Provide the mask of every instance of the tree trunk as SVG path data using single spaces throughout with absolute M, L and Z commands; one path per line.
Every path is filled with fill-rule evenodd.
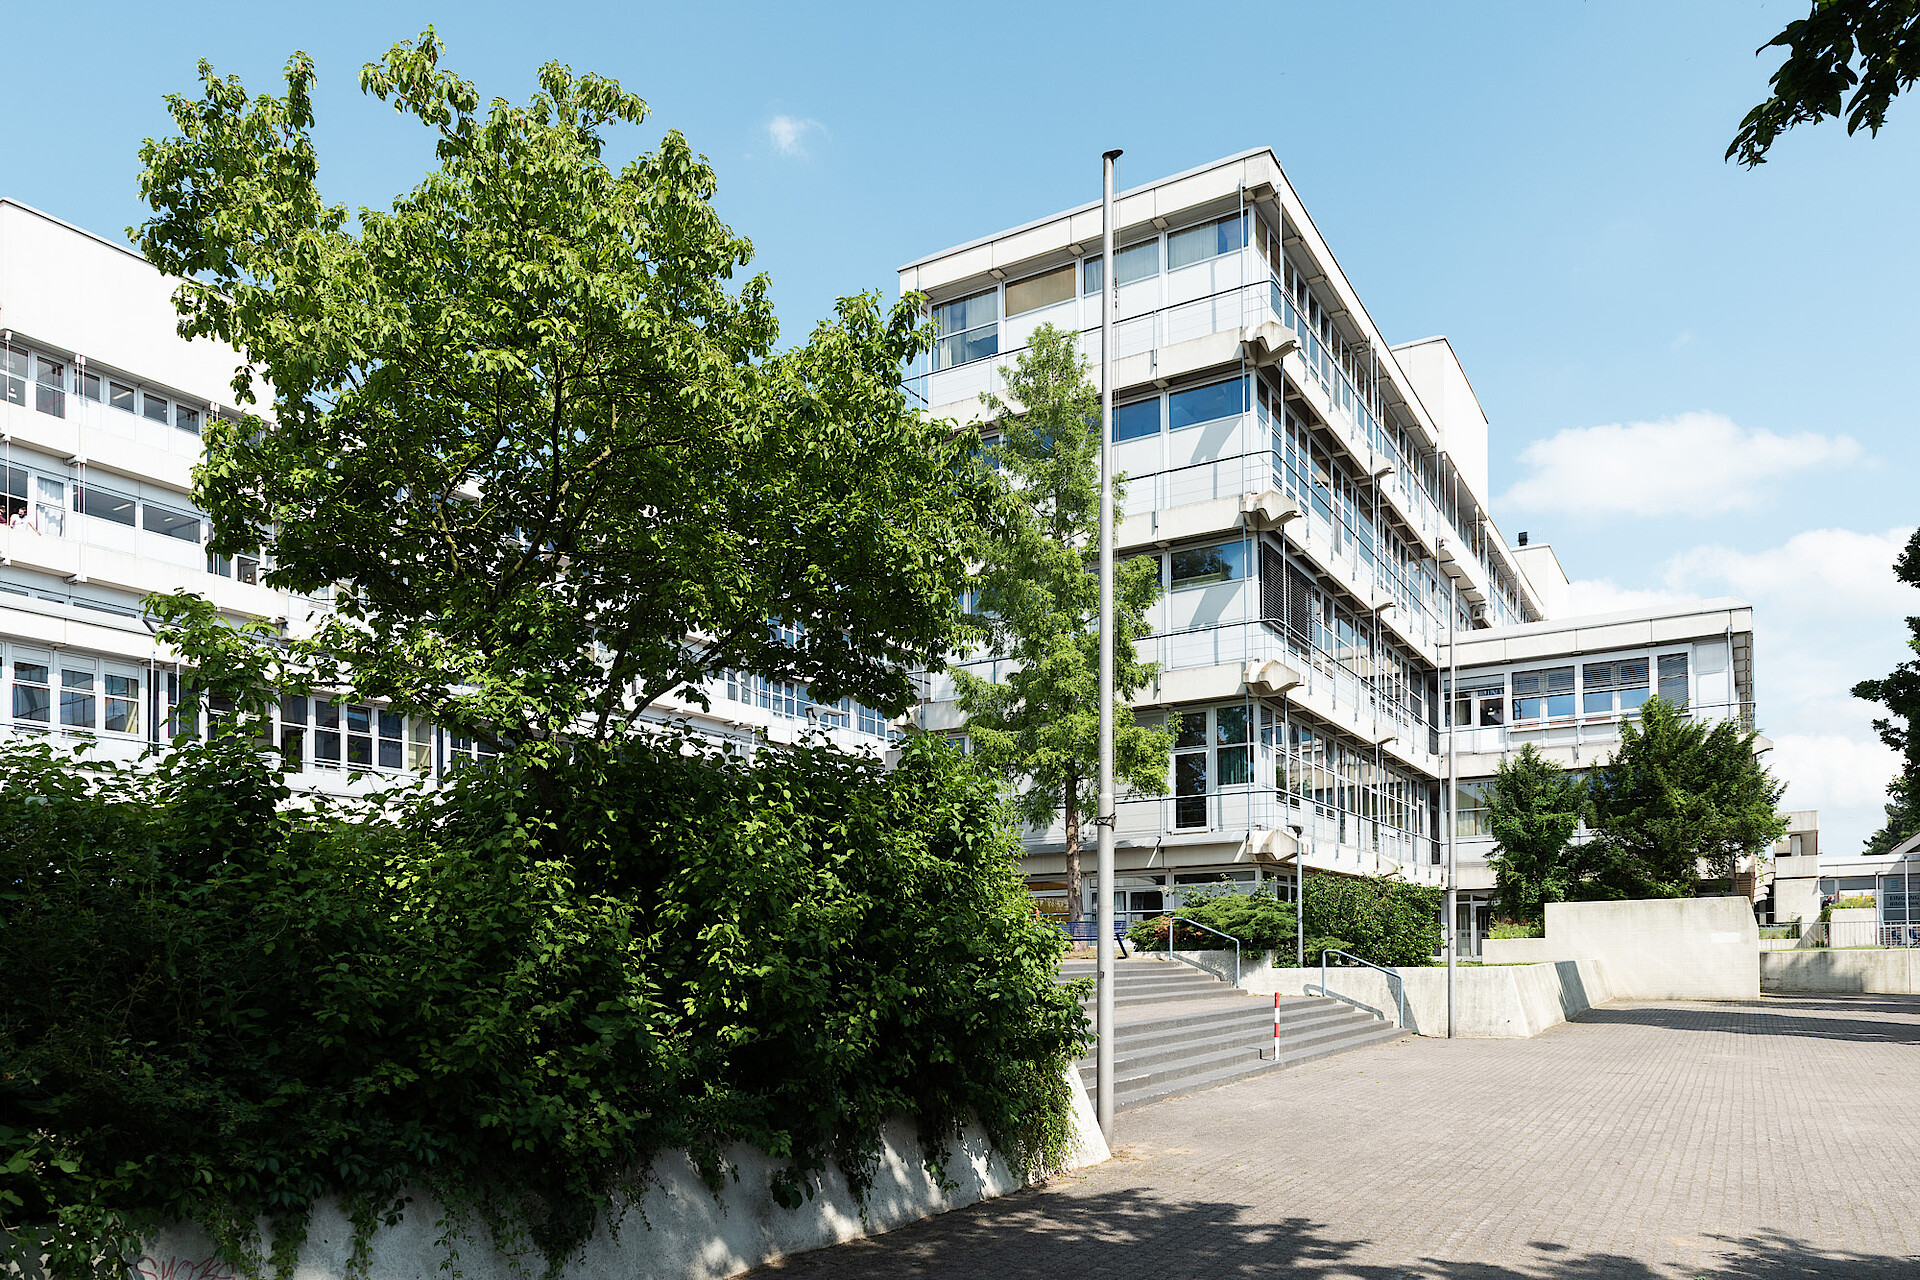
M 1077 922 L 1083 918 L 1082 870 L 1080 856 L 1080 823 L 1077 805 L 1077 779 L 1069 778 L 1064 789 L 1065 829 L 1065 861 L 1069 919 Z

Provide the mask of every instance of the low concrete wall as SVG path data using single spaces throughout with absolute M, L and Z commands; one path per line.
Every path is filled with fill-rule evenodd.
M 1466 1038 L 1528 1038 L 1613 997 L 1604 969 L 1595 961 L 1566 961 L 1552 964 L 1501 966 L 1464 965 L 1456 967 L 1456 1035 Z M 1409 1029 L 1425 1036 L 1446 1036 L 1446 969 L 1442 966 L 1397 969 L 1405 984 Z M 1383 974 L 1366 967 L 1328 967 L 1327 993 L 1396 1022 L 1398 1010 L 1391 984 Z M 1305 969 L 1275 966 L 1266 955 L 1245 958 L 1241 988 L 1255 994 L 1293 996 L 1320 995 L 1321 969 L 1316 965 Z M 1232 952 L 1180 952 L 1179 958 L 1230 980 L 1233 966 Z
M 1858 950 L 1803 950 L 1763 952 L 1759 960 L 1762 990 L 1780 994 L 1853 993 L 1920 994 L 1920 962 L 1914 949 L 1862 949 Z
M 1021 1184 L 976 1125 L 947 1147 L 945 1188 L 926 1172 L 914 1127 L 902 1121 L 887 1126 L 876 1180 L 864 1204 L 854 1197 L 836 1167 L 814 1181 L 814 1196 L 797 1210 L 782 1209 L 769 1197 L 769 1179 L 783 1164 L 755 1149 L 739 1147 L 727 1153 L 738 1173 L 717 1196 L 706 1188 L 683 1153 L 658 1159 L 645 1193 L 613 1233 L 602 1227 L 566 1271 L 570 1280 L 722 1280 L 787 1255 L 872 1235 L 1018 1189 Z M 424 1197 L 414 1200 L 399 1225 L 379 1229 L 372 1238 L 367 1280 L 414 1280 L 439 1274 L 448 1251 L 440 1206 Z M 182 1226 L 163 1231 L 130 1274 L 150 1280 L 230 1280 L 238 1271 L 219 1261 L 199 1229 Z M 353 1233 L 336 1200 L 317 1205 L 295 1271 L 295 1280 L 343 1280 Z M 459 1239 L 456 1273 L 472 1280 L 527 1280 L 545 1268 L 538 1256 L 513 1259 L 496 1253 L 483 1237 Z M 1070 1169 L 1107 1160 L 1109 1153 L 1077 1071 L 1068 1072 L 1074 1091 L 1079 1148 Z
M 1488 964 L 1594 959 L 1602 962 L 1614 999 L 1757 999 L 1760 993 L 1758 930 L 1749 901 L 1743 897 L 1548 903 L 1544 939 L 1486 940 L 1481 953 Z

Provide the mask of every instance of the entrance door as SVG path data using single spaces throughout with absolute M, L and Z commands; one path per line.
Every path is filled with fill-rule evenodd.
M 1456 898 L 1455 955 L 1459 958 L 1478 958 L 1481 954 L 1483 941 L 1491 928 L 1491 900 L 1487 895 L 1461 894 Z

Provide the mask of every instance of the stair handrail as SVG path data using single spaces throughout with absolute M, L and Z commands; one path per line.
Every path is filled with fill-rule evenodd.
M 1174 959 L 1174 940 L 1178 925 L 1182 924 L 1202 929 L 1208 932 L 1227 939 L 1233 943 L 1235 955 L 1235 975 L 1233 984 L 1236 989 L 1240 987 L 1241 975 L 1241 942 L 1234 936 L 1191 919 L 1180 917 L 1173 913 L 1168 913 L 1169 926 L 1167 951 L 1170 960 Z
M 1321 978 L 1320 991 L 1322 996 L 1339 999 L 1360 1007 L 1356 1001 L 1333 995 L 1327 988 L 1327 956 L 1332 955 L 1341 956 L 1359 965 L 1371 968 L 1384 974 L 1394 986 L 1397 995 L 1398 1029 L 1406 1030 L 1408 1023 L 1403 975 L 1345 951 L 1329 948 L 1321 952 Z

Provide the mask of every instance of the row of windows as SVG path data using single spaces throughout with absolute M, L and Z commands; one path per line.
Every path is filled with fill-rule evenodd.
M 821 704 L 813 701 L 804 683 L 768 680 L 763 677 L 737 672 L 728 672 L 724 683 L 728 701 L 764 709 L 783 719 L 794 720 L 810 719 L 824 726 L 854 728 L 868 736 L 898 739 L 902 733 L 885 714 L 844 697 L 834 704 Z
M 1489 727 L 1591 716 L 1611 718 L 1636 711 L 1654 694 L 1678 706 L 1689 702 L 1689 660 L 1684 652 L 1583 663 L 1577 667 L 1571 664 L 1516 672 L 1462 678 L 1453 705 L 1453 720 L 1462 727 Z
M 203 541 L 204 517 L 195 511 L 149 500 L 89 481 L 75 481 L 18 466 L 1 466 L 8 524 L 15 529 L 28 528 L 47 536 L 65 537 L 67 510 L 131 528 L 135 527 L 197 545 Z
M 1247 380 L 1239 377 L 1171 391 L 1156 397 L 1115 406 L 1112 425 L 1113 439 L 1117 443 L 1158 435 L 1164 430 L 1177 431 L 1243 414 L 1247 411 Z
M 1104 260 L 1097 256 L 1062 265 L 933 307 L 937 339 L 932 366 L 937 371 L 999 354 L 998 324 L 1003 314 L 1008 319 L 1073 300 L 1077 294 L 1096 295 L 1104 287 Z M 1115 251 L 1116 284 L 1125 285 L 1159 275 L 1163 257 L 1170 272 L 1240 250 L 1247 242 L 1249 215 L 1236 214 L 1173 231 Z
M 14 343 L 0 344 L 0 399 L 25 407 L 29 385 L 33 390 L 34 407 L 40 412 L 64 419 L 68 394 L 94 401 L 196 435 L 202 431 L 203 409 L 116 375 L 101 375 L 63 358 L 33 351 Z

